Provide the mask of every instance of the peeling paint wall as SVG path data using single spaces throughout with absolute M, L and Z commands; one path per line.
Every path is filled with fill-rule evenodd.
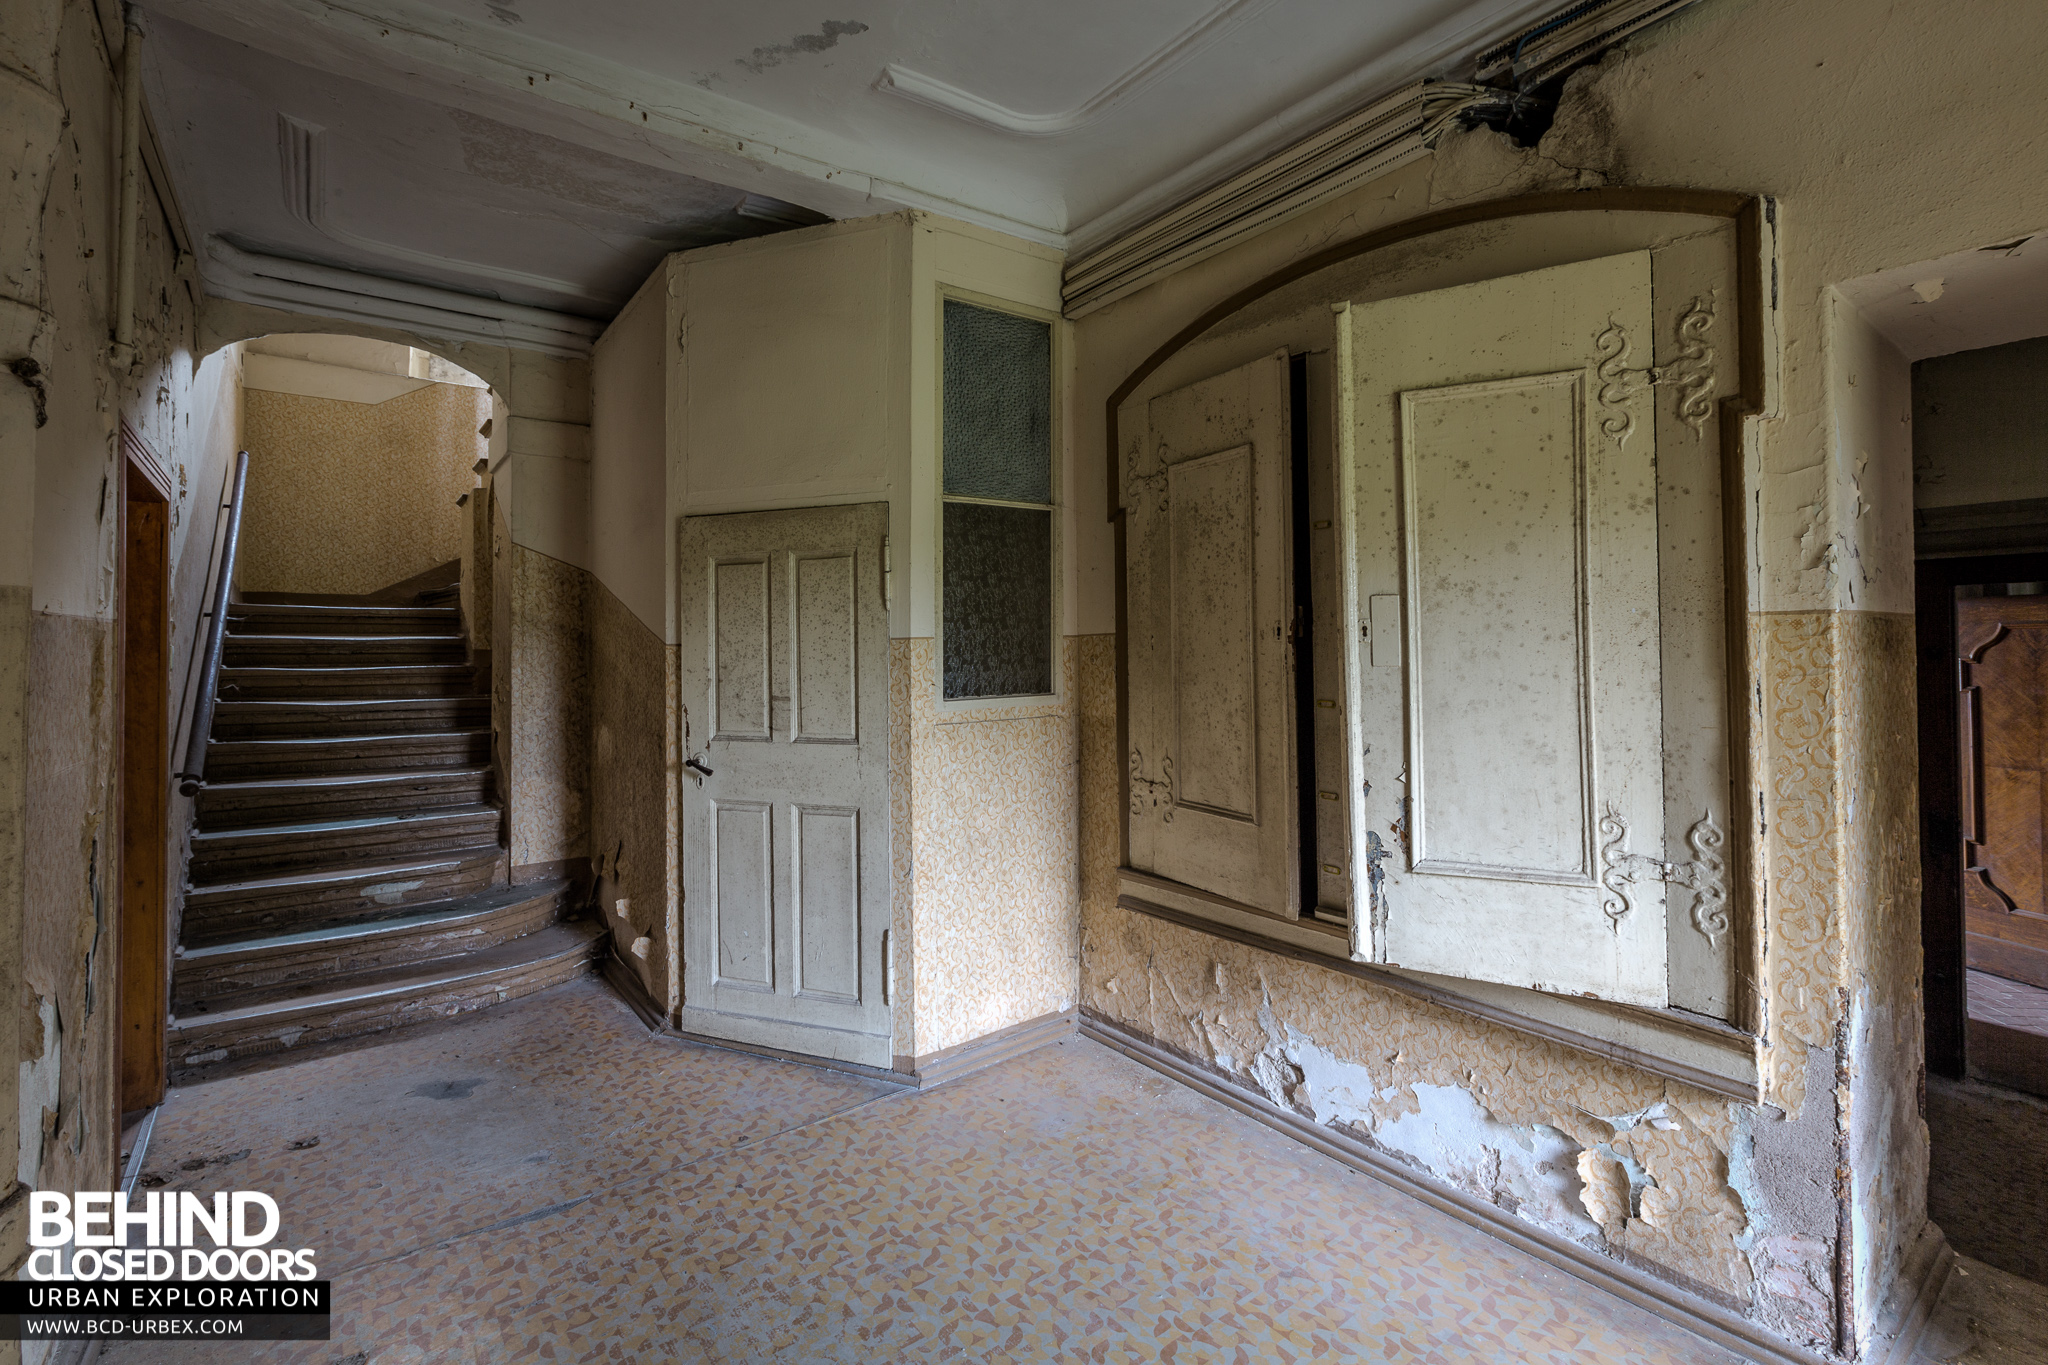
M 177 715 L 218 513 L 219 483 L 240 433 L 239 354 L 233 348 L 202 360 L 196 347 L 197 277 L 148 178 L 143 181 L 136 256 L 135 361 L 117 366 L 110 354 L 117 221 L 119 91 L 95 7 L 75 2 L 8 4 L 0 63 L 4 65 L 10 189 L 0 204 L 0 390 L 0 783 L 0 975 L 18 987 L 0 1022 L 0 1045 L 17 1054 L 15 1065 L 0 1069 L 16 1090 L 0 1111 L 16 1180 L 49 1188 L 105 1188 L 114 1179 L 119 1135 L 115 1062 L 120 869 L 118 862 L 119 534 L 124 473 L 117 438 L 123 421 L 135 429 L 168 476 L 172 659 L 161 683 Z M 0 1204 L 0 1260 L 12 1265 L 24 1250 L 18 1200 Z M 167 830 L 174 883 L 182 863 L 181 829 Z
M 1759 553 L 1750 627 L 1767 758 L 1759 779 L 1768 838 L 1761 972 L 1763 1105 L 1741 1106 L 1378 992 L 1374 987 L 1116 910 L 1113 901 L 1114 832 L 1084 822 L 1083 1003 L 1303 1109 L 1358 1128 L 1448 1180 L 1511 1195 L 1524 1215 L 1575 1236 L 1581 1211 L 1611 1250 L 1741 1304 L 1760 1323 L 1798 1344 L 1854 1355 L 1871 1344 L 1879 1309 L 1921 1226 L 1925 1138 L 1914 1100 L 1920 1057 L 1910 613 L 1910 439 L 1902 358 L 1837 297 L 1832 285 L 2033 232 L 2048 145 L 1995 136 L 1954 102 L 1960 88 L 2001 127 L 2032 126 L 2048 109 L 2031 57 L 2043 41 L 2042 15 L 1993 3 L 1873 9 L 1839 0 L 1795 0 L 1767 7 L 1708 0 L 1649 30 L 1571 81 L 1552 130 L 1534 150 L 1483 129 L 1447 135 L 1434 158 L 1413 164 L 1082 319 L 1076 326 L 1076 411 L 1089 414 L 1142 359 L 1207 307 L 1315 250 L 1432 209 L 1533 190 L 1600 184 L 1669 185 L 1770 193 L 1778 200 L 1777 329 L 1783 359 L 1779 415 L 1757 430 Z M 1113 608 L 1109 526 L 1081 517 L 1081 629 L 1109 629 Z M 1593 1157 L 1570 1162 L 1579 1203 L 1523 1199 L 1525 1161 L 1546 1148 L 1548 1127 Z M 1098 808 L 1117 789 L 1114 757 L 1087 732 L 1107 700 L 1083 704 L 1084 809 Z M 1587 1116 L 1631 1114 L 1661 1099 L 1673 1104 L 1679 1127 L 1619 1132 Z M 1081 468 L 1102 468 L 1101 425 L 1080 421 Z M 1431 1116 L 1425 1128 L 1395 1126 L 1404 1112 Z M 1643 1212 L 1612 1222 L 1626 1200 Z

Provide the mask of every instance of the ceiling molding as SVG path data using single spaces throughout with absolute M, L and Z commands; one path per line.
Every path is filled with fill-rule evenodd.
M 1251 233 L 1260 232 L 1425 154 L 1443 129 L 1462 111 L 1500 102 L 1502 91 L 1460 83 L 1416 82 L 1243 172 L 1096 251 L 1070 260 L 1062 283 L 1065 316 L 1079 318 L 1142 288 L 1157 279 L 1219 252 Z
M 1363 62 L 1345 76 L 1082 223 L 1069 227 L 1067 249 L 1076 256 L 1090 254 L 1220 183 L 1285 151 L 1361 110 L 1429 76 L 1469 70 L 1471 55 L 1522 32 L 1555 7 L 1556 0 L 1528 0 L 1474 19 L 1468 9 Z
M 1232 28 L 1269 7 L 1275 0 L 1224 0 L 1080 104 L 1061 112 L 1039 114 L 1017 111 L 927 75 L 893 63 L 886 66 L 876 84 L 878 90 L 935 108 L 981 126 L 1021 136 L 1056 136 L 1084 127 L 1135 95 L 1215 41 Z
M 544 292 L 577 299 L 609 313 L 614 302 L 575 282 L 410 248 L 366 237 L 337 224 L 328 213 L 323 127 L 281 112 L 278 116 L 280 169 L 286 208 L 291 215 L 333 241 L 353 249 L 436 272 L 449 271 L 504 286 Z
M 1595 55 L 1636 31 L 1696 2 L 1692 0 L 1581 0 L 1542 22 L 1478 54 L 1474 79 L 1487 82 L 1508 81 L 1525 90 L 1560 75 L 1568 68 Z
M 1144 219 L 1138 210 L 1156 204 L 1169 181 L 1070 234 L 1072 250 L 1063 283 L 1064 312 L 1070 318 L 1081 317 L 1256 232 L 1263 231 L 1426 153 L 1444 128 L 1460 113 L 1501 103 L 1594 57 L 1639 30 L 1696 2 L 1692 0 L 1581 0 L 1577 3 L 1462 49 L 1460 62 L 1439 51 L 1437 61 L 1492 77 L 1495 85 L 1418 81 L 1222 179 L 1193 182 L 1208 187 Z M 1378 59 L 1368 71 L 1416 59 L 1405 47 Z M 1226 149 L 1174 178 L 1185 183 L 1231 150 Z
M 558 356 L 586 357 L 604 322 L 372 275 L 348 269 L 245 251 L 218 237 L 208 238 L 202 272 L 207 294 L 224 299 L 343 320 L 370 323 L 449 340 L 521 348 Z
M 845 218 L 928 204 L 979 225 L 1046 244 L 1062 245 L 1061 224 L 1032 222 L 966 203 L 921 181 L 910 166 L 875 166 L 873 147 L 816 130 L 699 87 L 518 33 L 501 25 L 477 24 L 416 0 L 377 0 L 375 8 L 359 0 L 147 0 L 153 11 L 293 61 L 420 94 L 421 66 L 433 67 L 434 98 L 450 103 L 448 86 L 498 100 L 543 101 L 584 127 L 601 126 L 614 136 L 628 133 L 644 158 L 650 139 L 692 148 L 692 174 Z M 336 62 L 340 51 L 361 59 L 364 71 Z M 900 185 L 912 199 L 889 193 Z

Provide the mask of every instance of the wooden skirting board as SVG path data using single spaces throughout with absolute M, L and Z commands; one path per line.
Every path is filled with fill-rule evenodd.
M 1735 1311 L 1612 1258 L 1545 1231 L 1481 1199 L 1430 1180 L 1385 1153 L 1277 1105 L 1170 1048 L 1091 1013 L 1083 1013 L 1079 1032 L 1344 1164 L 1373 1177 L 1435 1209 L 1655 1315 L 1763 1365 L 1822 1365 L 1824 1358 L 1779 1342 Z
M 1045 1015 L 915 1059 L 899 1058 L 896 1068 L 886 1069 L 821 1058 L 674 1029 L 667 1024 L 662 1011 L 633 972 L 609 948 L 599 956 L 602 977 L 656 1036 L 838 1071 L 909 1089 L 929 1089 L 1077 1034 L 1078 1022 L 1076 1010 Z

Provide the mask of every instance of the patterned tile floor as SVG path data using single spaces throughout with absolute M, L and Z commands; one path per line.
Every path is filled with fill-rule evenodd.
M 1967 972 L 1968 1009 L 1970 1017 L 2025 1032 L 2048 1036 L 2048 990 L 1978 971 Z
M 101 1360 L 299 1362 L 309 1365 L 479 1365 L 531 1361 L 1156 1361 L 1641 1362 L 1732 1362 L 1729 1354 L 1318 1155 L 1107 1050 L 1078 1038 L 916 1096 L 787 1063 L 653 1039 L 599 983 L 582 980 L 421 1036 L 174 1091 L 161 1116 L 145 1168 L 159 1188 L 257 1188 L 274 1194 L 287 1218 L 281 1245 L 315 1247 L 338 1300 L 332 1342 L 108 1346 Z

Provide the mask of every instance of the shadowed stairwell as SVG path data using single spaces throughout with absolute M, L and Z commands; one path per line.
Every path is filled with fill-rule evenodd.
M 572 883 L 556 880 L 509 886 L 503 806 L 493 783 L 489 690 L 466 658 L 458 609 L 445 589 L 421 593 L 413 604 L 272 599 L 231 605 L 204 787 L 198 796 L 183 922 L 173 973 L 169 1057 L 174 1077 L 187 1077 L 247 1058 L 487 1007 L 586 972 L 603 930 L 567 920 Z

